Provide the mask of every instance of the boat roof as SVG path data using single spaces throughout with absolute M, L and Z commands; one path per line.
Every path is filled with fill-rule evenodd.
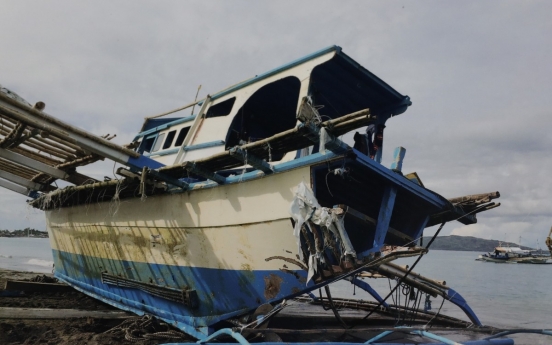
M 505 252 L 509 252 L 513 253 L 520 252 L 528 252 L 528 250 L 524 250 L 519 247 L 497 247 L 494 249 L 500 251 Z
M 403 100 L 405 96 L 403 96 L 382 80 L 373 74 L 343 52 L 341 47 L 336 45 L 332 45 L 293 61 L 244 81 L 235 85 L 229 87 L 211 96 L 212 101 L 252 84 L 282 72 L 326 54 L 330 53 L 334 53 L 336 58 L 340 64 L 347 64 L 355 70 L 355 76 L 370 84 L 377 85 L 381 90 L 387 93 L 386 97 L 396 98 L 397 101 Z M 344 75 L 344 77 L 350 79 L 351 82 L 356 81 L 351 79 L 349 75 Z
M 410 97 L 403 95 L 361 65 L 342 51 L 342 48 L 336 45 L 332 45 L 318 51 L 246 80 L 215 93 L 211 97 L 211 101 L 221 98 L 248 86 L 262 81 L 268 78 L 315 59 L 328 54 L 334 54 L 331 58 L 314 67 L 311 73 L 311 78 L 315 78 L 316 89 L 330 91 L 338 99 L 347 100 L 340 104 L 332 104 L 334 114 L 345 114 L 350 112 L 347 108 L 353 106 L 357 109 L 370 108 L 372 113 L 385 112 L 393 116 L 401 114 L 412 104 Z M 158 118 L 147 118 L 140 133 L 135 138 L 161 130 L 173 125 L 181 123 L 182 118 L 173 118 L 168 121 L 163 121 Z M 203 100 L 197 103 L 202 104 Z

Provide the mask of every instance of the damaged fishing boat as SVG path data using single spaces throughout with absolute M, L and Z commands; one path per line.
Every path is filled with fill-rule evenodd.
M 170 323 L 200 340 L 214 333 L 226 322 L 237 322 L 261 309 L 321 288 L 337 280 L 346 279 L 371 292 L 369 285 L 358 278 L 358 273 L 376 273 L 394 277 L 424 292 L 441 296 L 462 308 L 474 325 L 482 325 L 464 299 L 452 289 L 389 263 L 399 257 L 421 255 L 428 251 L 421 243 L 424 228 L 456 220 L 464 224 L 475 224 L 477 213 L 500 205 L 490 201 L 499 196 L 498 192 L 449 200 L 425 187 L 416 173 L 402 175 L 403 147 L 397 148 L 390 168 L 381 165 L 384 128 L 412 104 L 409 97 L 401 94 L 353 60 L 335 45 L 250 79 L 181 108 L 147 119 L 132 144 L 120 146 L 47 115 L 41 102 L 33 106 L 6 88 L 0 92 L 0 152 L 1 186 L 32 197 L 28 204 L 45 212 L 55 265 L 55 276 L 88 295 L 137 314 L 149 313 Z M 121 178 L 99 181 L 77 172 L 76 168 L 107 157 L 123 166 L 116 171 Z M 353 148 L 338 138 L 365 126 L 355 136 Z M 52 183 L 60 178 L 75 185 L 59 189 Z M 197 105 L 197 112 L 190 116 L 178 115 Z M 380 306 L 386 306 L 384 299 L 372 291 Z

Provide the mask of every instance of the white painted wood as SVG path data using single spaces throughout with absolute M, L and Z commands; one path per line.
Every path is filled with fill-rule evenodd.
M 66 179 L 69 175 L 67 173 L 61 170 L 52 167 L 48 165 L 27 157 L 4 149 L 0 149 L 0 157 L 5 159 L 27 167 L 47 174 L 53 177 L 60 179 Z
M 310 185 L 310 167 L 304 167 L 267 177 L 239 183 L 175 194 L 149 197 L 144 201 L 137 198 L 115 202 L 95 203 L 46 211 L 47 223 L 52 248 L 61 251 L 95 257 L 140 262 L 150 262 L 193 267 L 235 269 L 278 269 L 282 267 L 282 260 L 264 260 L 273 256 L 282 256 L 296 260 L 299 253 L 290 218 L 289 207 L 295 195 L 296 186 L 303 181 Z

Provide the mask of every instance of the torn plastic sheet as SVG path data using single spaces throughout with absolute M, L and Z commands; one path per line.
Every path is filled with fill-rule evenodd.
M 297 187 L 295 197 L 290 206 L 290 213 L 295 222 L 294 231 L 294 236 L 296 237 L 301 259 L 304 259 L 300 247 L 300 234 L 302 226 L 305 222 L 310 221 L 315 224 L 329 229 L 337 238 L 343 247 L 343 254 L 356 257 L 356 253 L 345 230 L 343 217 L 338 214 L 336 209 L 322 207 L 318 202 L 311 189 L 302 181 Z M 312 254 L 309 258 L 309 271 L 307 283 L 314 274 L 316 269 L 313 265 L 316 260 L 320 260 L 322 254 L 317 252 L 314 258 Z

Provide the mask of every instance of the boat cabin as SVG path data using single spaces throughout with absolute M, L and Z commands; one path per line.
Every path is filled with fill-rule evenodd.
M 317 111 L 323 120 L 333 119 L 368 108 L 371 114 L 376 116 L 380 129 L 390 117 L 403 113 L 411 103 L 409 97 L 402 95 L 343 53 L 340 47 L 332 46 L 263 74 L 259 75 L 207 97 L 200 102 L 194 115 L 175 118 L 147 118 L 141 131 L 134 139 L 138 152 L 165 165 L 171 165 L 194 160 L 222 152 L 236 146 L 261 140 L 295 127 L 299 122 L 297 117 L 302 103 L 307 100 Z M 275 152 L 269 155 L 268 161 L 272 163 L 292 160 L 298 157 L 317 152 L 318 147 L 314 145 L 307 149 L 289 152 Z M 381 162 L 381 149 L 374 158 Z

